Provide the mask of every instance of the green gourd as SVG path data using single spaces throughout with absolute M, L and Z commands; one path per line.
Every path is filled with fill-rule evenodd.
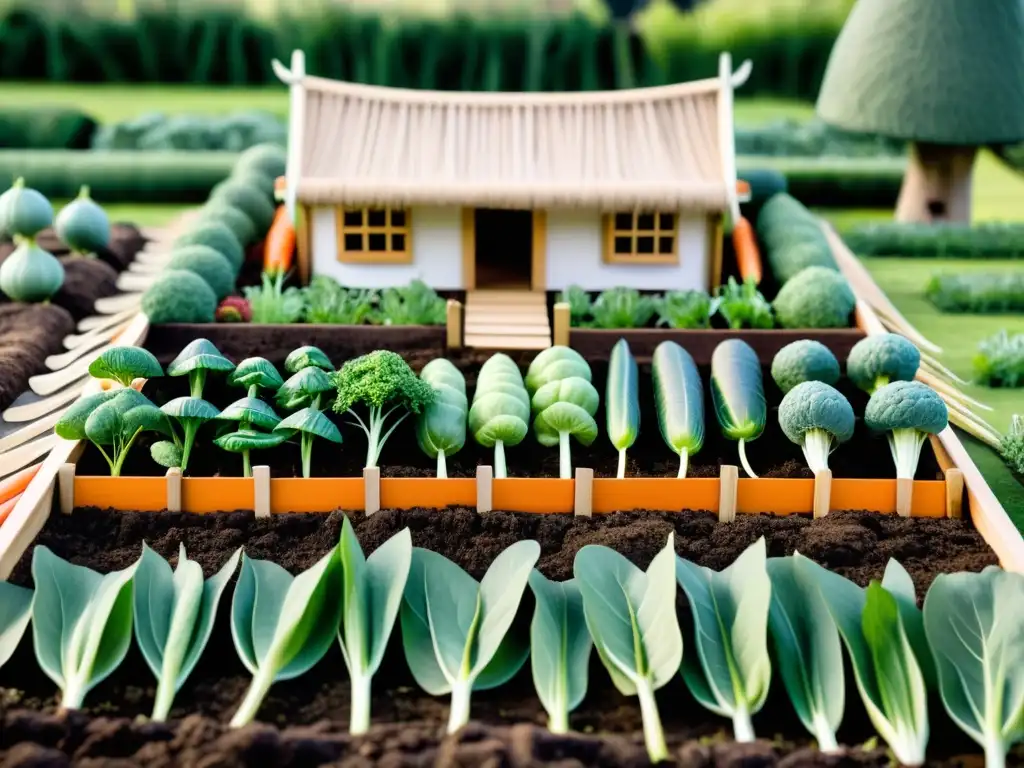
M 12 187 L 0 197 L 0 233 L 25 238 L 34 237 L 40 232 L 53 224 L 53 209 L 46 197 L 36 190 L 26 187 L 24 178 L 18 178 Z
M 51 254 L 39 247 L 33 239 L 23 239 L 12 253 L 0 264 L 0 290 L 14 301 L 29 302 L 39 302 L 47 300 L 60 289 L 64 281 L 65 273 L 63 265 Z
M 82 186 L 78 197 L 62 209 L 56 218 L 55 227 L 58 237 L 77 253 L 93 253 L 108 246 L 110 238 L 110 223 L 106 211 L 91 199 L 89 186 Z

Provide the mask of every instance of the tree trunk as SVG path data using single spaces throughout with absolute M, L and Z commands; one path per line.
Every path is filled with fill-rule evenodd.
M 971 146 L 948 146 L 929 144 L 911 144 L 907 169 L 900 192 L 896 210 L 896 220 L 904 222 L 936 223 L 945 222 L 970 223 L 973 167 L 978 148 Z

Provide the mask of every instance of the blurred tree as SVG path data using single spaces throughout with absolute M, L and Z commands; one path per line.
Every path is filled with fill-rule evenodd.
M 636 78 L 631 41 L 636 32 L 635 27 L 636 17 L 650 4 L 651 0 L 604 0 L 614 26 L 615 41 L 616 80 L 619 88 L 631 88 L 636 86 Z M 707 0 L 667 0 L 668 4 L 684 14 L 690 12 Z

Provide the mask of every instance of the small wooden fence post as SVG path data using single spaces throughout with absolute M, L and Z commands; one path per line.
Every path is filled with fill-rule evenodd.
M 593 504 L 593 483 L 594 473 L 592 468 L 577 468 L 575 472 L 574 495 L 574 515 L 578 516 L 591 517 Z
M 913 491 L 913 480 L 908 478 L 896 478 L 896 512 L 903 517 L 910 517 L 912 513 Z
M 832 472 L 828 468 L 815 473 L 814 485 L 813 508 L 813 518 L 823 518 L 829 514 L 832 477 Z
M 61 514 L 70 515 L 75 507 L 74 496 L 74 488 L 76 469 L 76 464 L 68 462 L 60 466 L 57 473 L 59 500 Z
M 254 485 L 254 512 L 256 518 L 270 517 L 271 502 L 270 489 L 270 467 L 266 465 L 260 465 L 252 467 L 252 477 Z
M 182 473 L 180 468 L 169 468 L 166 474 L 166 508 L 168 512 L 182 512 Z
M 446 344 L 449 349 L 457 349 L 463 347 L 463 307 L 462 303 L 454 299 L 448 299 L 446 306 Z
M 364 506 L 365 512 L 368 516 L 377 513 L 380 509 L 380 471 L 379 467 L 367 467 L 363 469 L 364 489 Z
M 719 515 L 719 521 L 723 523 L 729 523 L 735 520 L 737 506 L 738 486 L 738 467 L 733 465 L 721 465 L 720 472 Z
M 477 510 L 478 514 L 484 514 L 492 511 L 493 507 L 493 471 L 491 466 L 487 465 L 478 465 L 476 472 L 476 488 Z
M 570 307 L 568 303 L 563 302 L 559 302 L 554 305 L 553 312 L 553 345 L 558 346 L 568 346 L 570 334 Z
M 945 472 L 946 508 L 946 517 L 956 519 L 962 519 L 963 499 L 965 484 L 963 471 L 957 468 L 947 468 Z

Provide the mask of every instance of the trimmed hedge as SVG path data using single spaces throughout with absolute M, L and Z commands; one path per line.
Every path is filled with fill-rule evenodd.
M 814 158 L 751 156 L 739 156 L 737 161 L 740 178 L 746 172 L 764 170 L 777 170 L 785 176 L 789 193 L 809 207 L 834 208 L 893 208 L 896 203 L 906 166 L 904 158 L 890 157 L 867 159 L 841 158 Z
M 933 275 L 926 286 L 925 295 L 940 311 L 948 313 L 989 314 L 1014 313 L 1024 313 L 1024 270 L 1017 272 L 995 272 Z
M 89 149 L 98 125 L 90 116 L 72 109 L 47 108 L 37 109 L 5 107 L 0 112 L 0 149 Z
M 765 252 L 768 265 L 775 280 L 783 286 L 805 269 L 815 267 L 838 271 L 829 243 L 822 229 L 820 220 L 799 201 L 787 193 L 781 192 L 772 196 L 762 207 L 755 223 L 756 234 Z
M 140 203 L 198 203 L 204 201 L 213 187 L 229 175 L 238 156 L 234 153 L 207 152 L 201 153 L 149 152 L 50 151 L 0 151 L 0 186 L 22 175 L 28 184 L 50 198 L 74 199 L 82 185 L 88 185 L 93 198 L 102 203 L 130 201 Z
M 175 150 L 240 152 L 252 146 L 269 142 L 286 145 L 287 127 L 284 119 L 271 113 L 255 111 L 234 113 L 225 116 L 145 114 L 129 120 L 102 126 L 95 135 L 91 148 L 103 150 Z
M 865 256 L 894 256 L 920 258 L 1017 259 L 1024 258 L 1024 223 L 1007 223 L 997 222 L 972 225 L 958 224 L 923 224 L 892 222 L 882 222 L 854 227 L 844 234 L 844 240 L 855 253 Z

